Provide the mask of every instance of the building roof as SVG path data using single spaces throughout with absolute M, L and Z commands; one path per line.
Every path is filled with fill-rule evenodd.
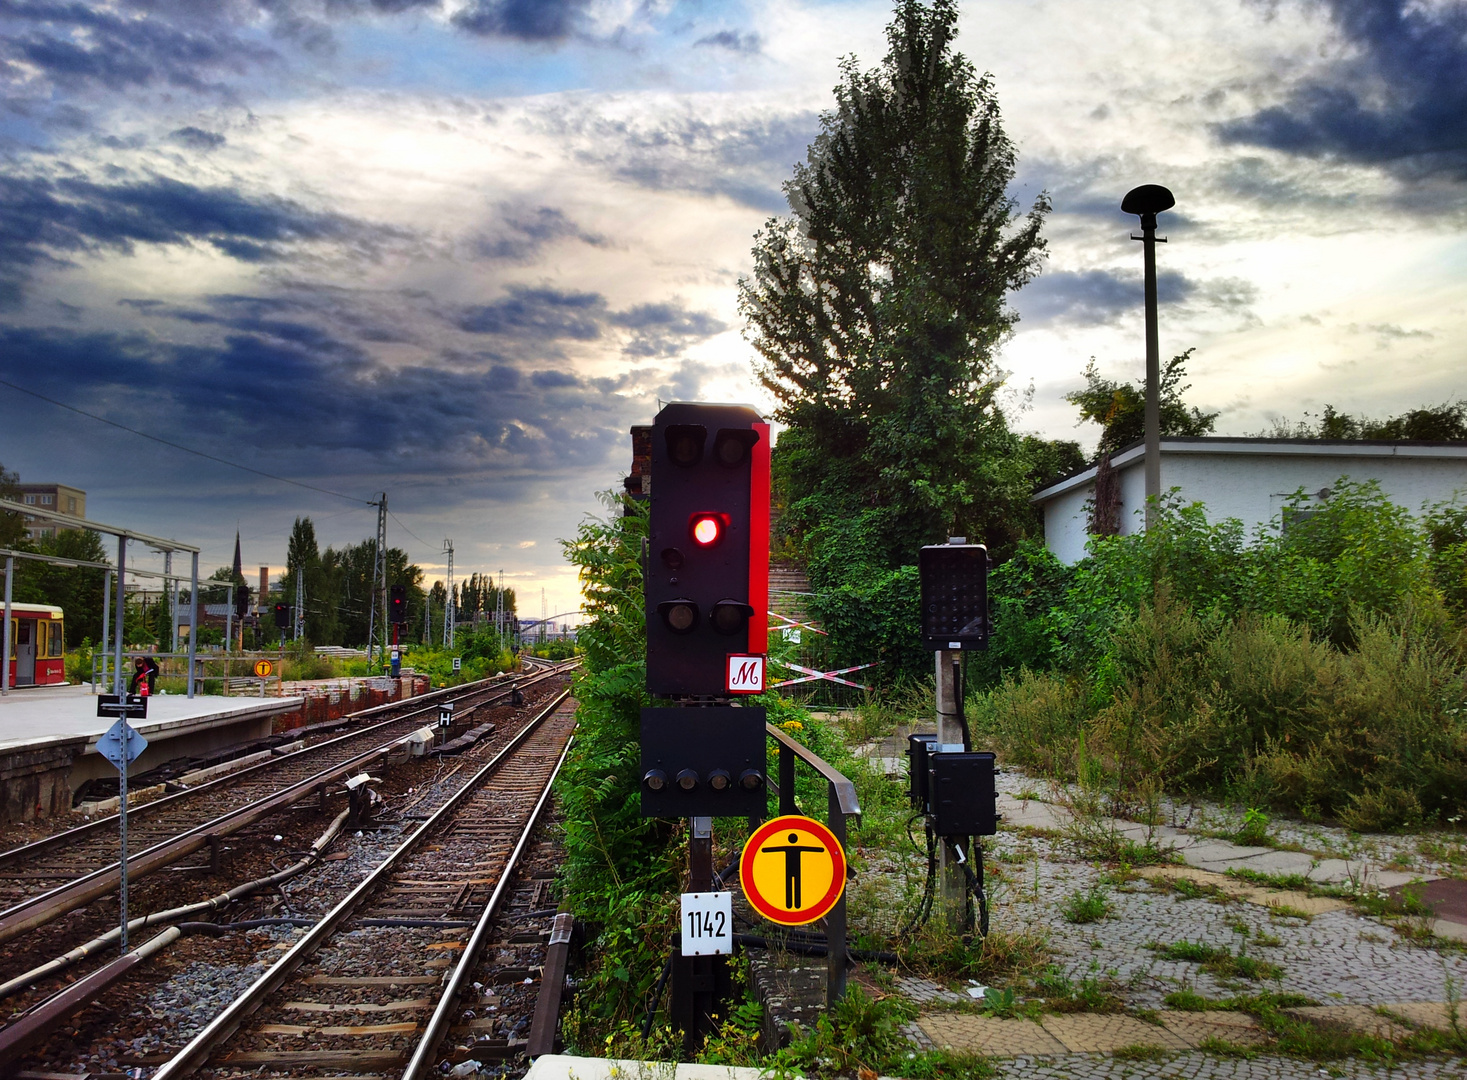
M 1218 436 L 1167 437 L 1160 440 L 1163 454 L 1298 456 L 1330 458 L 1440 458 L 1467 460 L 1467 443 L 1459 442 L 1320 439 Z M 1094 481 L 1097 465 L 1091 465 L 1067 478 L 1041 489 L 1030 498 L 1032 503 L 1043 503 Z M 1144 456 L 1144 440 L 1138 440 L 1111 455 L 1111 468 L 1121 469 L 1140 463 Z
M 43 615 L 49 618 L 58 619 L 63 617 L 62 609 L 59 605 L 12 602 L 10 606 L 12 614 L 28 614 Z M 0 610 L 3 610 L 3 605 L 0 605 Z

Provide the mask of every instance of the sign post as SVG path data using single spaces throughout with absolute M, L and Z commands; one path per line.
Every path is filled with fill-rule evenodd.
M 128 795 L 128 770 L 130 765 L 148 746 L 147 740 L 127 723 L 129 717 L 146 718 L 147 698 L 139 695 L 100 695 L 97 707 L 98 716 L 117 716 L 116 723 L 98 740 L 97 751 L 119 770 L 120 894 L 120 951 L 125 956 L 128 951 L 128 854 L 127 831 Z

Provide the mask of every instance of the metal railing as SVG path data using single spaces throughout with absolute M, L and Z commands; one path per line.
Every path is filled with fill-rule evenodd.
M 767 734 L 778 742 L 778 791 L 780 815 L 800 814 L 795 797 L 796 760 L 803 761 L 828 782 L 827 825 L 844 850 L 847 839 L 846 820 L 851 817 L 859 818 L 861 811 L 854 783 L 775 724 L 766 723 Z M 844 889 L 840 898 L 827 916 L 827 1007 L 832 1006 L 843 996 L 846 984 L 847 934 L 846 896 Z
M 265 658 L 278 667 L 283 657 L 278 653 L 246 654 L 196 653 L 194 660 L 194 674 L 195 692 L 201 692 L 204 682 L 220 682 L 224 696 L 232 696 L 232 692 L 242 688 L 265 697 L 266 685 L 273 682 L 279 687 L 281 675 L 273 673 L 265 678 L 252 674 L 253 663 Z M 125 689 L 133 674 L 128 662 L 146 656 L 161 663 L 157 679 L 179 679 L 187 682 L 187 664 L 169 665 L 163 661 L 187 661 L 190 654 L 140 651 L 123 651 L 123 683 Z M 115 659 L 113 655 L 94 652 L 91 658 L 91 685 L 93 694 L 109 692 L 113 682 Z M 215 669 L 211 674 L 208 669 L 212 664 Z M 217 668 L 223 664 L 222 674 Z

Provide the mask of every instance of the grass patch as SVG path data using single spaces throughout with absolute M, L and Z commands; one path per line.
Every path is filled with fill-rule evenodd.
M 1212 1011 L 1235 1011 L 1256 1014 L 1261 1011 L 1303 1007 L 1318 1004 L 1315 1000 L 1299 994 L 1266 992 L 1250 995 L 1239 995 L 1223 999 L 1207 998 L 1188 987 L 1166 995 L 1164 1002 L 1168 1008 L 1179 1011 L 1197 1012 Z
M 1043 1010 L 1058 1013 L 1080 1012 L 1101 1013 L 1112 1013 L 1123 1010 L 1123 1002 L 1111 989 L 1107 983 L 1088 975 L 1077 984 L 1058 966 L 1051 965 L 1033 984 L 1035 993 L 1043 997 Z
M 1102 885 L 1096 884 L 1088 890 L 1076 890 L 1069 895 L 1061 906 L 1061 912 L 1066 921 L 1075 924 L 1085 924 L 1099 921 L 1108 915 L 1112 907 L 1106 891 Z
M 1111 1055 L 1117 1060 L 1126 1061 L 1160 1061 L 1169 1057 L 1172 1052 L 1160 1046 L 1149 1044 L 1133 1044 L 1115 1049 Z
M 1216 1036 L 1208 1036 L 1199 1043 L 1199 1049 L 1205 1052 L 1224 1057 L 1251 1060 L 1257 1056 L 1257 1051 L 1252 1048 L 1233 1043 Z
M 986 938 L 965 939 L 947 929 L 935 918 L 912 934 L 893 943 L 903 966 L 914 971 L 961 979 L 973 978 L 987 984 L 1019 980 L 1043 971 L 1049 962 L 1051 954 L 1047 941 L 1042 935 L 1028 930 L 1011 931 L 994 926 Z
M 1151 887 L 1157 891 L 1170 893 L 1188 900 L 1207 899 L 1215 903 L 1224 904 L 1236 902 L 1236 898 L 1215 884 L 1197 881 L 1186 877 L 1158 877 L 1150 878 Z
M 1283 972 L 1279 965 L 1242 953 L 1235 954 L 1225 946 L 1214 946 L 1198 942 L 1182 941 L 1166 945 L 1151 943 L 1148 947 L 1159 953 L 1164 959 L 1197 963 L 1206 971 L 1220 978 L 1242 978 L 1252 981 L 1275 980 L 1281 978 Z

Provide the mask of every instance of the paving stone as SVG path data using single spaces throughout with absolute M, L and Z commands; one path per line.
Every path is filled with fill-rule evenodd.
M 1198 843 L 1188 848 L 1184 854 L 1186 861 L 1194 866 L 1212 862 L 1227 863 L 1267 853 L 1274 850 L 1266 847 L 1254 847 L 1235 844 L 1224 840 L 1210 839 Z
M 1158 1014 L 1163 1025 L 1193 1048 L 1212 1038 L 1234 1045 L 1254 1047 L 1266 1044 L 1270 1040 L 1253 1017 L 1245 1013 L 1223 1011 L 1209 1012 L 1188 1012 L 1166 1011 Z
M 947 1002 L 959 1002 L 972 1000 L 968 995 L 956 993 L 931 980 L 915 976 L 896 976 L 895 981 L 896 988 L 906 997 L 921 1004 L 928 1004 L 936 1001 Z
M 937 1047 L 949 1047 L 954 1050 L 978 1052 L 987 1056 L 1009 1058 L 1027 1055 L 1067 1054 L 1068 1048 L 1038 1023 L 1025 1019 L 1010 1019 L 959 1013 L 924 1014 L 917 1023 Z
M 1326 1005 L 1283 1010 L 1288 1014 L 1320 1025 L 1350 1028 L 1378 1038 L 1400 1041 L 1411 1035 L 1409 1029 L 1378 1013 L 1372 1007 L 1361 1005 Z
M 1467 942 L 1467 924 L 1438 918 L 1433 925 L 1433 932 L 1439 937 L 1454 940 Z
M 1408 1002 L 1390 1004 L 1383 1007 L 1389 1012 L 1403 1018 L 1420 1027 L 1430 1027 L 1445 1031 L 1452 1028 L 1452 1004 L 1447 1002 Z M 1456 1006 L 1456 1013 L 1458 1024 L 1467 1027 L 1467 1005 L 1459 1002 Z
M 1261 873 L 1280 874 L 1301 874 L 1309 877 L 1316 861 L 1313 855 L 1303 852 L 1270 850 L 1256 856 L 1247 857 L 1244 867 Z
M 1168 1028 L 1147 1023 L 1135 1017 L 1123 1014 L 1070 1013 L 1044 1016 L 1041 1021 L 1043 1027 L 1070 1051 L 1076 1053 L 1109 1053 L 1124 1047 L 1143 1045 L 1158 1046 L 1168 1049 L 1189 1049 L 1192 1045 Z

